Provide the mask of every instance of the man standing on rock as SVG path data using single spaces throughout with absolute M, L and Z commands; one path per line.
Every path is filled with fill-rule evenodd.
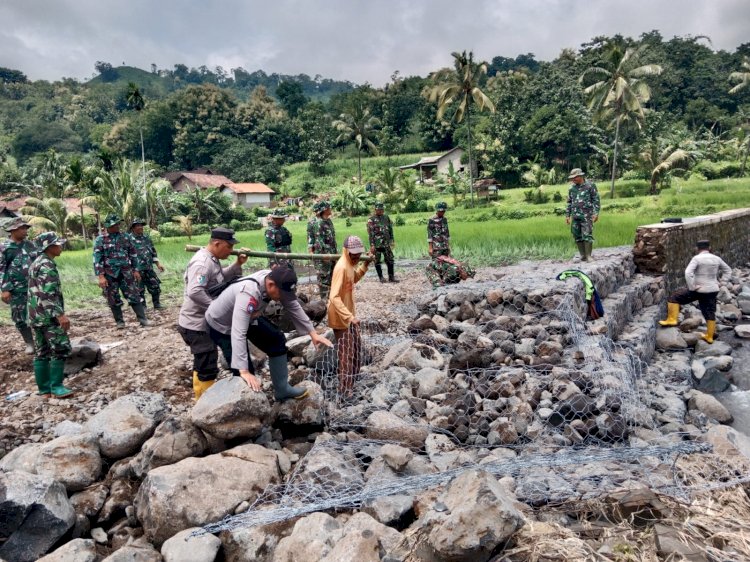
M 680 305 L 683 305 L 698 301 L 700 310 L 706 321 L 707 328 L 706 333 L 701 334 L 701 338 L 709 344 L 714 342 L 716 302 L 719 290 L 718 277 L 731 275 L 731 268 L 720 258 L 710 252 L 710 241 L 701 239 L 696 245 L 698 253 L 690 261 L 685 271 L 686 286 L 679 289 L 670 295 L 667 306 L 668 312 L 667 319 L 659 322 L 663 327 L 677 326 L 680 309 Z
M 197 251 L 188 264 L 184 277 L 185 286 L 183 303 L 180 309 L 178 320 L 178 331 L 193 355 L 193 387 L 196 400 L 213 384 L 218 373 L 218 356 L 215 344 L 209 335 L 205 320 L 205 313 L 212 301 L 208 290 L 222 283 L 240 277 L 242 270 L 242 266 L 247 260 L 247 255 L 240 253 L 235 263 L 223 269 L 219 261 L 228 258 L 234 246 L 238 242 L 234 237 L 234 230 L 220 227 L 212 230 L 209 245 Z
M 30 225 L 19 216 L 11 222 L 7 229 L 10 235 L 8 239 L 0 243 L 0 289 L 3 302 L 10 305 L 11 311 L 11 318 L 26 344 L 25 353 L 29 355 L 34 353 L 34 348 L 32 331 L 27 321 L 27 306 L 28 272 L 31 264 L 40 252 L 37 245 L 27 239 Z
M 375 268 L 381 283 L 385 283 L 381 263 L 383 257 L 387 267 L 389 283 L 399 283 L 395 277 L 393 248 L 395 247 L 395 243 L 391 219 L 384 213 L 384 204 L 380 202 L 374 204 L 374 214 L 370 216 L 367 222 L 367 229 L 370 247 L 370 253 L 374 255 L 375 259 Z
M 600 210 L 600 200 L 596 184 L 586 179 L 583 170 L 575 167 L 571 172 L 568 178 L 572 183 L 569 190 L 565 215 L 567 224 L 571 226 L 571 231 L 579 251 L 582 261 L 588 261 L 592 258 L 593 234 L 593 223 L 598 221 Z
M 448 205 L 444 202 L 438 202 L 435 207 L 436 212 L 435 216 L 429 219 L 427 226 L 428 249 L 430 257 L 434 259 L 440 256 L 450 256 L 450 236 L 447 218 L 444 216 Z
M 317 333 L 296 297 L 297 276 L 292 269 L 283 266 L 261 271 L 230 284 L 209 306 L 205 316 L 210 336 L 215 345 L 219 346 L 233 371 L 244 379 L 253 391 L 261 391 L 260 381 L 255 377 L 254 367 L 248 353 L 248 341 L 268 355 L 270 376 L 273 384 L 275 401 L 279 402 L 290 399 L 303 399 L 307 394 L 307 389 L 290 386 L 288 379 L 287 348 L 285 334 L 264 316 L 267 304 L 272 300 L 279 302 L 289 314 L 299 334 L 308 334 L 315 346 L 322 344 L 332 348 L 332 342 Z
M 139 286 L 141 278 L 137 253 L 130 236 L 120 232 L 120 224 L 122 220 L 117 214 L 110 214 L 105 218 L 104 225 L 106 232 L 95 239 L 93 251 L 93 265 L 95 273 L 98 277 L 98 283 L 111 310 L 118 329 L 125 329 L 125 324 L 122 313 L 122 303 L 120 292 L 126 297 L 142 327 L 150 326 L 151 322 L 146 318 L 144 303 Z
M 339 387 L 339 393 L 343 396 L 351 394 L 355 376 L 359 373 L 361 348 L 360 339 L 359 319 L 356 315 L 354 295 L 354 286 L 365 274 L 369 266 L 369 261 L 359 262 L 364 250 L 364 246 L 360 238 L 356 236 L 348 236 L 344 243 L 341 257 L 336 264 L 333 273 L 331 288 L 331 295 L 328 305 L 328 326 L 333 329 L 337 348 Z
M 138 263 L 138 267 L 141 277 L 140 291 L 142 300 L 145 304 L 145 291 L 148 290 L 152 299 L 154 310 L 160 310 L 164 308 L 160 302 L 160 280 L 154 269 L 154 265 L 158 268 L 159 272 L 163 272 L 164 268 L 159 261 L 156 249 L 150 237 L 144 233 L 145 220 L 137 218 L 131 222 L 130 233 L 131 239 L 136 251 Z
M 266 246 L 268 252 L 291 253 L 292 235 L 284 225 L 287 215 L 283 210 L 277 210 L 268 215 L 273 223 L 266 229 L 265 236 Z M 273 268 L 279 265 L 284 265 L 294 270 L 293 262 L 289 260 L 274 258 L 269 258 L 269 268 Z
M 338 254 L 335 234 L 335 230 L 331 218 L 332 213 L 330 204 L 326 199 L 314 205 L 313 210 L 316 215 L 307 224 L 308 250 L 310 254 Z M 320 298 L 326 302 L 330 291 L 332 274 L 334 265 L 332 261 L 326 260 L 312 260 L 316 271 Z
M 71 352 L 71 345 L 67 333 L 70 327 L 70 322 L 64 312 L 64 303 L 59 274 L 54 259 L 60 255 L 66 240 L 58 237 L 54 232 L 44 232 L 37 239 L 41 253 L 31 264 L 28 275 L 28 321 L 33 328 L 36 350 L 34 361 L 34 374 L 39 394 L 46 397 L 64 398 L 69 396 L 74 392 L 63 385 L 65 361 Z

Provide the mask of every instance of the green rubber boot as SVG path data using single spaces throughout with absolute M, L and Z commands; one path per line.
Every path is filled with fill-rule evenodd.
M 577 241 L 576 244 L 577 247 L 581 258 L 581 261 L 587 261 L 586 247 L 585 246 L 586 243 L 582 241 Z
M 44 397 L 49 397 L 51 393 L 50 380 L 50 363 L 48 359 L 34 359 L 33 364 L 35 380 L 38 388 L 38 394 Z
M 277 402 L 293 399 L 297 400 L 305 398 L 308 393 L 307 389 L 295 387 L 291 386 L 288 381 L 288 370 L 287 357 L 286 354 L 281 356 L 268 357 L 270 374 L 274 390 L 274 397 Z
M 58 359 L 54 359 L 49 362 L 49 376 L 51 392 L 55 398 L 65 398 L 70 397 L 74 392 L 63 385 L 65 360 Z

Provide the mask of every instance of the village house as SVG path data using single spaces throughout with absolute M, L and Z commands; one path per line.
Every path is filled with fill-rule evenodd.
M 245 208 L 249 208 L 261 206 L 270 207 L 275 191 L 264 184 L 260 183 L 234 183 L 230 181 L 221 185 L 219 188 L 221 193 L 231 198 L 234 203 L 242 206 Z
M 464 171 L 464 166 L 461 162 L 464 152 L 462 148 L 456 147 L 441 155 L 422 157 L 418 162 L 398 167 L 402 170 L 411 169 L 415 169 L 419 170 L 420 178 L 420 182 L 424 182 L 429 180 L 433 180 L 437 174 L 447 174 L 449 169 L 450 163 L 453 163 L 453 167 L 456 172 L 460 172 Z
M 200 169 L 189 172 L 182 171 L 178 172 L 171 172 L 164 175 L 165 179 L 170 182 L 175 192 L 184 192 L 190 189 L 220 189 L 222 185 L 233 183 L 230 179 L 220 174 L 216 174 L 208 169 Z

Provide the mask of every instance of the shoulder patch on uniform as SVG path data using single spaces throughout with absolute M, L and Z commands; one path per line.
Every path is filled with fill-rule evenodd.
M 258 306 L 258 302 L 256 298 L 252 296 L 250 296 L 248 300 L 248 303 L 246 307 L 246 311 L 248 314 L 252 314 Z
M 199 286 L 203 286 L 206 285 L 207 281 L 207 277 L 205 274 L 201 273 L 196 276 L 196 281 Z

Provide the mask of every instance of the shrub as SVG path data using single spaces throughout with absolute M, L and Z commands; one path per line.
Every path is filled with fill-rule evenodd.
M 84 241 L 82 237 L 72 236 L 67 239 L 67 250 L 73 251 L 78 250 L 83 250 L 85 247 Z
M 563 200 L 563 195 L 559 192 L 555 192 L 553 195 L 552 200 L 555 202 L 562 202 Z
M 406 222 L 403 216 L 399 215 L 397 215 L 394 220 L 393 224 L 396 226 L 403 226 L 407 223 Z
M 179 225 L 175 223 L 166 223 L 159 225 L 159 231 L 164 238 L 182 236 L 184 235 Z
M 192 226 L 192 234 L 197 235 L 208 234 L 211 229 L 210 225 L 203 223 L 194 223 Z
M 712 162 L 704 160 L 694 166 L 693 173 L 698 173 L 704 175 L 708 180 L 735 177 L 740 177 L 741 163 L 737 161 L 726 161 Z
M 161 233 L 157 230 L 152 229 L 149 227 L 145 227 L 144 230 L 145 233 L 148 234 L 154 244 L 159 244 L 161 241 L 161 237 L 162 237 Z
M 524 199 L 527 203 L 536 204 L 543 204 L 549 202 L 550 198 L 550 195 L 537 188 L 524 191 Z

